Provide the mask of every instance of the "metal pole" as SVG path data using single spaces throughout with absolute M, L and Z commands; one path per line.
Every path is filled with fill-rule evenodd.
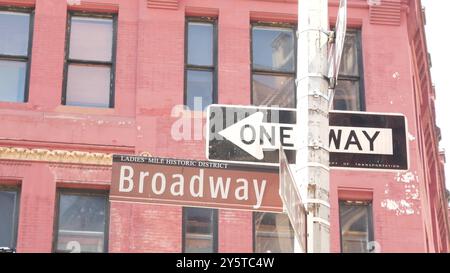
M 328 66 L 328 37 L 329 33 L 328 0 L 298 0 L 298 27 L 297 88 L 297 124 L 300 133 L 298 141 L 300 147 L 296 154 L 295 176 L 297 185 L 302 193 L 302 198 L 306 203 L 308 212 L 307 223 L 308 236 L 307 241 L 308 253 L 319 253 L 330 252 L 329 217 L 330 212 L 329 203 L 329 156 L 328 145 L 329 131 L 328 127 L 329 122 L 328 118 L 329 102 L 328 93 L 329 83 L 327 78 Z

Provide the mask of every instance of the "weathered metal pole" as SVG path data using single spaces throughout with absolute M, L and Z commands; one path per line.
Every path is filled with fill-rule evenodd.
M 328 149 L 329 125 L 328 115 L 329 105 L 329 98 L 328 94 L 329 84 L 327 77 L 328 67 L 328 46 L 329 36 L 328 0 L 298 0 L 298 20 L 297 93 L 297 124 L 300 133 L 298 139 L 300 146 L 296 156 L 295 175 L 297 185 L 302 193 L 302 198 L 307 205 L 308 214 L 307 221 L 308 232 L 307 245 L 308 253 L 321 253 L 330 251 L 329 218 L 330 211 L 329 200 L 329 153 Z

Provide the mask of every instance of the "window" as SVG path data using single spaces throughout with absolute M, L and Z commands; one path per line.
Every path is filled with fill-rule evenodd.
M 188 18 L 186 25 L 186 42 L 185 65 L 185 94 L 184 103 L 189 109 L 197 111 L 202 111 L 210 104 L 217 102 L 217 86 L 216 79 L 217 47 L 216 21 L 211 19 L 192 18 Z
M 15 249 L 16 245 L 17 232 L 18 220 L 19 194 L 17 189 L 0 188 L 0 247 L 6 247 L 10 249 Z
M 295 95 L 296 89 L 295 85 L 296 69 L 295 42 L 295 29 L 291 26 L 279 27 L 259 25 L 257 24 L 252 26 L 252 104 L 295 108 Z
M 31 32 L 33 19 L 32 18 L 32 11 L 24 9 L 0 9 L 0 101 L 7 102 L 27 102 L 28 98 L 28 85 L 31 49 L 31 40 L 32 42 Z
M 337 110 L 360 111 L 364 111 L 365 109 L 364 93 L 363 72 L 360 31 L 350 30 L 347 32 L 341 64 L 340 66 L 338 82 L 335 90 L 334 101 L 334 109 Z
M 116 15 L 91 15 L 74 13 L 70 13 L 68 17 L 68 24 L 65 67 L 64 88 L 62 99 L 62 104 L 76 106 L 112 108 L 114 104 L 115 52 L 116 30 Z
M 183 252 L 190 253 L 213 253 L 217 252 L 217 242 L 218 238 L 217 216 L 217 210 L 204 208 L 195 208 L 185 207 L 183 210 Z
M 54 247 L 56 252 L 106 252 L 108 235 L 107 229 L 108 209 L 108 199 L 106 193 L 87 193 L 67 191 L 60 191 L 58 195 L 57 226 L 55 234 L 56 238 Z
M 280 213 L 276 213 L 254 212 L 254 251 L 257 253 L 290 253 L 294 252 L 294 232 L 287 215 Z
M 345 201 L 339 201 L 339 208 L 340 226 L 341 234 L 341 251 L 345 253 L 362 253 L 372 251 L 369 248 L 369 242 L 373 242 L 373 232 L 372 209 L 372 204 L 369 202 Z

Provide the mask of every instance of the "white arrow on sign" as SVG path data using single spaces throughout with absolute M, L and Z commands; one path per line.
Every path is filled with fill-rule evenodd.
M 257 112 L 244 119 L 243 119 L 218 133 L 260 161 L 264 158 L 263 150 L 276 150 L 282 143 L 285 149 L 295 149 L 294 135 L 295 125 L 272 123 L 263 123 L 264 114 L 261 112 Z M 262 141 L 256 141 L 260 139 Z M 264 139 L 268 141 L 263 141 Z
M 252 156 L 259 160 L 264 159 L 264 151 L 276 150 L 281 146 L 286 150 L 297 150 L 298 146 L 295 140 L 297 135 L 297 127 L 293 124 L 263 123 L 264 114 L 261 112 L 257 112 L 217 133 L 225 138 Z M 335 126 L 330 126 L 329 142 L 330 152 L 341 153 L 376 154 L 389 155 L 393 155 L 393 150 L 392 129 L 388 128 L 355 127 Z

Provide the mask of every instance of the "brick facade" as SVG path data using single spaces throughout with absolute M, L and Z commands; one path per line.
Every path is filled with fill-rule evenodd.
M 218 16 L 218 102 L 222 104 L 250 104 L 250 22 L 255 20 L 285 22 L 296 22 L 296 1 L 224 0 L 171 0 L 163 1 L 129 0 L 107 0 L 81 1 L 81 5 L 68 6 L 63 0 L 0 0 L 0 6 L 27 6 L 35 9 L 29 96 L 28 103 L 12 103 L 0 102 L 0 147 L 21 147 L 30 153 L 22 159 L 0 150 L 0 184 L 20 184 L 20 210 L 17 245 L 18 252 L 52 252 L 54 232 L 55 197 L 57 188 L 109 189 L 110 167 L 82 162 L 61 163 L 48 161 L 48 153 L 43 152 L 42 157 L 27 158 L 37 149 L 74 151 L 109 154 L 114 153 L 139 154 L 145 152 L 155 156 L 197 159 L 204 159 L 204 140 L 176 141 L 170 137 L 171 127 L 177 118 L 171 116 L 173 105 L 183 104 L 185 16 Z M 442 200 L 441 190 L 445 189 L 441 164 L 437 164 L 434 177 L 429 170 L 430 164 L 438 158 L 437 141 L 434 131 L 434 111 L 428 103 L 432 91 L 419 90 L 421 79 L 431 85 L 429 76 L 421 78 L 415 49 L 427 52 L 419 1 L 391 0 L 388 8 L 398 11 L 398 17 L 386 19 L 378 13 L 363 0 L 349 0 L 349 27 L 362 29 L 362 40 L 366 110 L 370 112 L 393 112 L 406 114 L 408 120 L 410 168 L 407 172 L 373 172 L 332 170 L 331 175 L 330 197 L 331 205 L 331 251 L 340 252 L 338 202 L 340 198 L 372 196 L 375 240 L 380 244 L 382 252 L 420 252 L 449 251 L 447 205 Z M 68 10 L 118 13 L 118 27 L 115 90 L 115 107 L 111 109 L 86 108 L 61 105 L 67 14 Z M 109 252 L 180 252 L 182 248 L 182 207 L 141 204 L 110 203 Z M 219 252 L 253 252 L 252 212 L 220 210 L 219 215 Z M 330 22 L 334 21 L 338 2 L 330 0 Z M 426 147 L 427 139 L 433 143 Z M 432 129 L 425 128 L 428 123 Z

